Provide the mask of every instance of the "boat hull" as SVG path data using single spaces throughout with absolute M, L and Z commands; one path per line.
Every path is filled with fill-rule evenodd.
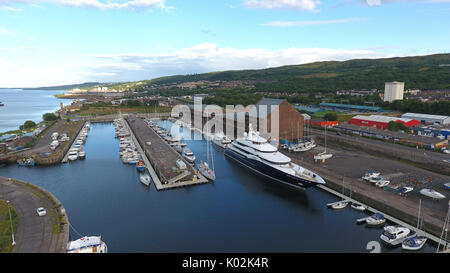
M 235 152 L 230 149 L 226 149 L 224 153 L 228 158 L 232 159 L 237 162 L 263 177 L 265 177 L 272 181 L 277 182 L 299 189 L 303 189 L 317 185 L 318 183 L 294 176 L 288 174 L 274 168 L 268 165 L 262 163 L 256 160 L 250 159 Z

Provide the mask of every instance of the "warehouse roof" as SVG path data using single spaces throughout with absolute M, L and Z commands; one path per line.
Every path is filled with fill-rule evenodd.
M 380 107 L 369 106 L 355 105 L 346 104 L 328 103 L 323 102 L 318 105 L 328 107 L 344 108 L 355 109 L 359 110 L 374 111 L 382 111 L 384 110 Z
M 354 116 L 353 119 L 357 119 L 370 121 L 379 122 L 389 123 L 391 121 L 401 121 L 407 123 L 413 120 L 414 119 L 403 118 L 387 116 L 379 115 L 372 115 L 368 116 L 362 115 L 356 115 L 358 116 Z
M 449 118 L 449 116 L 435 115 L 426 114 L 416 113 L 406 113 L 402 115 L 402 117 L 415 118 L 435 119 L 443 120 Z

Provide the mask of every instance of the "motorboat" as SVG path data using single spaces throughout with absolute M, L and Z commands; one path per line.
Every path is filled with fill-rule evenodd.
M 390 181 L 386 180 L 379 180 L 381 181 L 377 181 L 375 184 L 376 186 L 381 188 L 386 186 L 389 185 Z
M 178 144 L 179 145 L 176 145 L 172 148 L 176 149 L 174 150 L 181 154 L 182 150 L 182 146 Z
M 86 158 L 86 154 L 84 150 L 80 150 L 78 153 L 78 158 L 81 159 L 85 159 Z
M 325 181 L 317 174 L 303 167 L 292 162 L 290 158 L 278 151 L 277 147 L 272 145 L 264 138 L 259 135 L 259 132 L 253 131 L 251 123 L 249 126 L 249 132 L 244 134 L 244 136 L 233 141 L 224 152 L 226 157 L 231 159 L 261 176 L 273 181 L 299 189 L 303 189 L 308 187 L 325 184 Z
M 31 157 L 27 158 L 24 158 L 17 161 L 17 162 L 19 165 L 20 166 L 26 166 L 28 167 L 36 165 L 35 164 L 35 163 L 34 159 Z
M 72 150 L 74 149 L 70 150 L 68 156 L 68 160 L 73 161 L 77 160 L 78 158 L 78 151 L 76 150 Z
M 402 244 L 402 249 L 406 250 L 415 251 L 419 250 L 424 246 L 427 241 L 427 237 L 423 236 L 420 236 L 416 234 L 416 235 L 413 236 L 404 240 Z
M 400 187 L 398 190 L 399 194 L 406 194 L 414 190 L 414 188 L 412 187 L 402 186 L 404 187 Z
M 370 171 L 366 171 L 363 177 L 362 178 L 363 180 L 368 181 L 372 178 L 378 177 L 380 174 L 381 173 Z
M 188 148 L 184 148 L 186 149 L 183 149 L 183 157 L 190 163 L 194 163 L 195 161 L 195 156 L 192 151 Z
M 216 177 L 215 174 L 214 170 L 212 170 L 206 162 L 201 162 L 198 167 L 199 172 L 208 179 L 212 181 L 214 181 Z
M 368 226 L 378 226 L 384 224 L 386 221 L 386 219 L 383 214 L 379 213 L 375 213 L 375 214 L 371 216 L 366 219 L 366 222 Z
M 352 208 L 359 211 L 365 211 L 367 208 L 368 207 L 358 203 L 351 203 L 350 207 L 351 205 L 351 209 Z
M 151 181 L 151 178 L 149 174 L 145 173 L 141 173 L 140 175 L 140 179 L 141 183 L 147 186 L 149 186 Z
M 140 160 L 136 165 L 136 169 L 140 172 L 141 172 L 145 171 L 146 167 L 145 163 L 143 162 L 145 161 Z
M 446 196 L 434 190 L 430 189 L 424 189 L 420 190 L 420 193 L 425 196 L 435 199 L 442 199 L 446 198 Z
M 378 177 L 373 177 L 368 180 L 371 183 L 379 187 L 383 187 L 383 185 L 387 185 L 391 182 L 388 180 L 387 180 L 380 176 L 376 176 Z
M 346 208 L 349 202 L 347 201 L 343 201 L 345 200 L 341 201 L 340 201 L 332 204 L 331 207 L 331 208 L 336 210 L 345 208 L 345 206 Z
M 445 185 L 444 183 L 444 188 L 449 189 L 450 189 L 450 183 L 446 183 Z
M 100 236 L 86 236 L 77 240 L 69 242 L 67 245 L 67 249 L 66 252 L 69 253 L 107 253 L 107 245 L 102 241 Z
M 386 226 L 380 237 L 381 240 L 386 243 L 392 246 L 396 246 L 402 243 L 407 237 L 410 233 L 411 232 L 409 228 L 404 227 L 400 226 Z
M 182 147 L 186 147 L 187 145 L 188 144 L 182 141 L 180 141 L 178 145 Z
M 231 140 L 226 136 L 222 133 L 220 132 L 213 135 L 211 142 L 219 147 L 224 149 L 227 148 L 228 145 L 231 144 Z

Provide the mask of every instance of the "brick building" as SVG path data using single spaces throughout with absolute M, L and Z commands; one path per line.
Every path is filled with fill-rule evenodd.
M 267 127 L 265 131 L 264 128 L 260 128 L 260 124 L 256 127 L 261 133 L 266 132 L 270 134 L 272 129 L 271 127 L 272 119 L 277 118 L 279 121 L 273 121 L 278 123 L 278 131 L 279 139 L 276 141 L 286 140 L 291 142 L 303 138 L 304 118 L 302 114 L 291 104 L 286 100 L 278 99 L 273 99 L 263 98 L 255 105 L 257 110 L 258 116 Z M 249 118 L 255 117 L 249 108 Z M 262 110 L 267 108 L 267 111 Z

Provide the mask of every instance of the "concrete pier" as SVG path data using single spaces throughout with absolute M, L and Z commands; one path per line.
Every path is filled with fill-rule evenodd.
M 138 145 L 140 150 L 145 157 L 149 169 L 151 175 L 157 190 L 173 189 L 174 188 L 201 184 L 210 182 L 205 177 L 197 173 L 193 166 L 186 162 L 184 158 L 171 147 L 149 126 L 140 118 L 134 116 L 130 116 L 125 118 L 129 127 L 132 137 Z M 176 166 L 176 160 L 183 160 L 186 165 L 186 170 L 179 170 Z M 158 179 L 153 179 L 154 176 L 160 178 Z

